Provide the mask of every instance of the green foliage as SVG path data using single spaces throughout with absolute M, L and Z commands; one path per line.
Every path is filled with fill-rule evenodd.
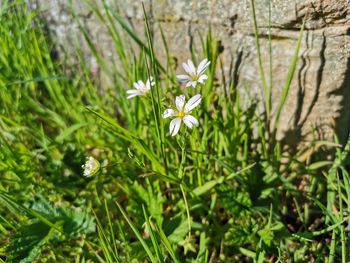
M 77 209 L 67 208 L 63 206 L 55 207 L 46 200 L 41 197 L 34 201 L 28 207 L 17 204 L 9 197 L 5 194 L 0 194 L 1 203 L 12 209 L 22 213 L 25 218 L 24 222 L 19 224 L 19 226 L 14 235 L 10 238 L 10 242 L 6 250 L 9 262 L 31 262 L 39 256 L 45 244 L 47 244 L 51 239 L 51 244 L 57 243 L 68 239 L 76 238 L 84 234 L 95 232 L 95 225 L 92 218 L 87 211 L 80 211 Z
M 7 248 L 6 253 L 8 257 L 8 262 L 31 262 L 35 260 L 40 254 L 42 248 L 48 241 L 52 237 L 52 232 L 50 227 L 40 222 L 38 222 L 18 229 L 18 233 L 11 238 L 10 244 Z

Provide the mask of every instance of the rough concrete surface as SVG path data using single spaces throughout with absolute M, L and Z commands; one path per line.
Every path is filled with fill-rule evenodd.
M 311 132 L 314 127 L 322 138 L 333 139 L 334 127 L 342 142 L 348 137 L 350 122 L 350 106 L 348 102 L 350 95 L 350 0 L 271 0 L 271 12 L 273 60 L 273 84 L 272 105 L 274 110 L 279 102 L 280 96 L 294 52 L 302 22 L 306 19 L 305 30 L 297 68 L 286 104 L 281 116 L 281 123 L 278 135 L 288 143 L 293 145 L 300 141 L 309 140 L 312 136 Z M 180 62 L 189 57 L 191 41 L 198 43 L 198 34 L 205 36 L 210 23 L 215 36 L 221 41 L 223 51 L 220 56 L 223 66 L 226 82 L 234 78 L 238 87 L 249 97 L 262 97 L 262 87 L 258 69 L 250 0 L 145 0 L 144 3 L 151 21 L 159 23 L 162 27 L 172 55 Z M 30 3 L 32 7 L 44 9 L 43 15 L 58 42 L 63 45 L 72 44 L 72 36 L 80 34 L 76 23 L 70 16 L 68 0 L 37 0 Z M 87 27 L 99 49 L 105 56 L 111 56 L 114 47 L 103 26 L 83 1 L 73 1 L 73 6 L 81 20 Z M 269 62 L 268 33 L 269 9 L 269 0 L 256 0 L 256 9 L 264 68 L 268 77 Z M 143 31 L 143 13 L 140 1 L 125 0 L 123 1 L 109 1 L 111 6 L 118 6 L 124 16 L 141 35 Z M 154 41 L 160 58 L 164 51 L 161 41 Z M 82 42 L 81 47 L 89 59 L 88 47 Z M 160 38 L 158 27 L 154 26 L 155 39 Z M 90 59 L 91 68 L 94 68 L 94 60 Z M 99 0 L 94 2 L 100 4 Z

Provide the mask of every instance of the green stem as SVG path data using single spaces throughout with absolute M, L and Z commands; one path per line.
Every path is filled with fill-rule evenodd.
M 182 180 L 184 173 L 184 166 L 186 159 L 186 140 L 185 136 L 186 132 L 182 135 L 181 140 L 181 144 L 180 146 L 182 151 L 181 152 L 181 162 L 178 171 L 178 177 L 181 181 Z
M 257 50 L 258 63 L 261 80 L 262 80 L 263 92 L 265 107 L 266 115 L 266 119 L 269 120 L 270 118 L 270 92 L 266 81 L 265 74 L 263 68 L 261 55 L 259 38 L 258 33 L 258 29 L 256 17 L 255 6 L 255 1 L 251 0 L 252 12 L 253 21 L 254 29 L 255 39 Z

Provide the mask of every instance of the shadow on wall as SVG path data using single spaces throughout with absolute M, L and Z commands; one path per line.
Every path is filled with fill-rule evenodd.
M 291 123 L 290 128 L 285 134 L 283 141 L 283 143 L 295 150 L 298 145 L 298 142 L 305 141 L 306 137 L 312 134 L 311 128 L 310 130 L 306 135 L 301 132 L 318 100 L 320 92 L 326 61 L 325 57 L 325 53 L 327 41 L 323 31 L 322 36 L 322 43 L 320 49 L 319 56 L 319 65 L 316 71 L 315 84 L 313 91 L 313 95 L 311 101 L 308 103 L 305 102 L 305 95 L 307 86 L 307 82 L 308 74 L 315 74 L 309 71 L 312 58 L 311 59 L 309 53 L 314 47 L 314 40 L 313 35 L 306 31 L 305 30 L 306 38 L 306 49 L 304 53 L 301 57 L 301 65 L 296 75 L 298 79 L 297 104 L 294 114 L 293 122 Z
M 349 135 L 350 129 L 350 103 L 349 105 L 350 97 L 350 58 L 347 59 L 346 75 L 344 80 L 341 86 L 337 91 L 332 93 L 332 95 L 342 96 L 342 107 L 339 113 L 339 115 L 335 122 L 336 123 L 335 130 L 341 144 L 344 145 L 346 144 Z

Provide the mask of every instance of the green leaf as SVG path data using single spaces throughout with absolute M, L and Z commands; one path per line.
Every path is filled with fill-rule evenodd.
M 90 233 L 95 231 L 95 224 L 92 217 L 88 214 L 86 210 L 80 211 L 66 207 L 62 205 L 58 208 L 55 207 L 41 196 L 34 200 L 32 205 L 28 208 L 18 204 L 4 194 L 1 195 L 7 198 L 9 205 L 15 205 L 17 210 L 25 215 L 30 216 L 29 220 L 25 221 L 15 234 L 10 239 L 10 244 L 6 249 L 10 262 L 32 262 L 37 258 L 40 253 L 42 248 L 45 244 L 59 240 L 59 235 L 54 235 L 54 233 L 59 233 L 69 238 L 79 237 L 80 235 Z
M 207 182 L 204 184 L 194 189 L 192 192 L 194 195 L 199 196 L 209 191 L 213 188 L 219 183 L 223 181 L 221 177 L 220 179 L 218 179 Z
M 55 207 L 49 202 L 42 197 L 39 197 L 39 200 L 34 202 L 30 209 L 30 210 L 34 211 L 54 223 L 58 221 L 63 221 L 62 228 L 63 233 L 70 237 L 95 232 L 95 224 L 92 216 L 85 210 L 70 208 L 61 205 L 57 208 Z
M 56 141 L 59 143 L 61 143 L 68 137 L 77 130 L 89 124 L 85 123 L 78 123 L 76 124 L 75 124 L 61 132 L 56 138 Z
M 317 170 L 321 168 L 326 166 L 331 165 L 334 163 L 330 161 L 321 161 L 313 163 L 307 167 L 310 170 Z
M 209 181 L 202 185 L 195 188 L 192 192 L 194 195 L 199 196 L 209 191 L 213 188 L 218 184 L 222 184 L 225 180 L 229 180 L 240 174 L 245 171 L 250 169 L 251 168 L 256 164 L 254 163 L 238 171 L 236 171 L 229 166 L 225 163 L 220 160 L 217 159 L 217 162 L 222 165 L 232 173 L 227 176 L 222 176 L 217 179 L 216 179 Z
M 250 250 L 246 249 L 242 247 L 239 248 L 239 249 L 242 254 L 248 256 L 246 257 L 254 258 L 256 257 L 256 253 Z
M 167 238 L 172 244 L 177 244 L 182 241 L 183 241 L 189 230 L 188 227 L 188 222 L 185 220 L 183 220 L 174 230 Z
M 40 221 L 35 223 L 28 225 L 23 226 L 19 228 L 16 234 L 10 238 L 10 245 L 6 248 L 6 252 L 8 257 L 8 262 L 14 263 L 18 262 L 23 263 L 28 263 L 33 262 L 37 259 L 41 252 L 42 247 L 50 240 L 55 230 Z M 58 227 L 61 222 L 57 224 L 57 228 Z

